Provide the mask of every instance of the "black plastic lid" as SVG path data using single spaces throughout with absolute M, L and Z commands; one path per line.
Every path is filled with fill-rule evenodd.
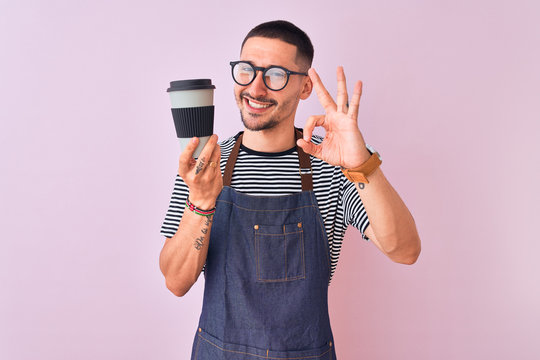
M 167 90 L 167 92 L 175 91 L 190 90 L 211 89 L 215 89 L 215 87 L 212 83 L 211 79 L 190 79 L 188 80 L 179 80 L 170 82 L 170 86 Z

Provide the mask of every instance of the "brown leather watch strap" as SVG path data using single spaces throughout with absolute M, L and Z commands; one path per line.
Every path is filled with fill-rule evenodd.
M 373 153 L 369 159 L 360 166 L 356 168 L 350 169 L 341 168 L 342 171 L 349 181 L 356 183 L 360 182 L 363 183 L 369 183 L 367 177 L 373 173 L 381 164 L 382 162 L 377 153 Z

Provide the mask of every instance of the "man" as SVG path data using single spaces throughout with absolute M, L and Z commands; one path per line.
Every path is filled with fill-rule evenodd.
M 196 281 L 204 266 L 205 284 L 203 308 L 193 346 L 192 359 L 255 359 L 263 357 L 285 359 L 336 359 L 327 306 L 327 289 L 337 262 L 345 229 L 350 223 L 360 229 L 364 238 L 372 242 L 393 261 L 412 265 L 420 253 L 420 241 L 411 213 L 381 172 L 379 154 L 368 149 L 358 126 L 357 119 L 362 83 L 357 81 L 349 104 L 343 68 L 337 70 L 338 89 L 337 102 L 328 94 L 315 70 L 310 68 L 314 50 L 307 35 L 290 22 L 274 21 L 258 25 L 246 36 L 241 49 L 240 60 L 231 62 L 235 96 L 245 130 L 217 145 L 217 136 L 213 135 L 196 161 L 191 157 L 199 141 L 195 137 L 180 157 L 179 168 L 172 199 L 161 233 L 167 238 L 160 256 L 160 267 L 165 277 L 167 286 L 176 296 L 183 296 Z M 298 102 L 309 97 L 314 88 L 327 114 L 308 118 L 303 132 L 293 126 Z M 324 139 L 311 134 L 315 126 L 323 126 L 326 132 Z

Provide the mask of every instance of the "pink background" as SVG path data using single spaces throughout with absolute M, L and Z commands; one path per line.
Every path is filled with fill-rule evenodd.
M 177 298 L 166 289 L 157 262 L 164 239 L 158 234 L 172 191 L 179 153 L 165 88 L 174 79 L 209 77 L 216 83 L 216 132 L 222 140 L 242 129 L 233 95 L 228 61 L 237 59 L 241 41 L 250 28 L 263 21 L 285 17 L 310 34 L 315 47 L 315 66 L 330 91 L 335 94 L 335 68 L 343 64 L 350 83 L 359 78 L 365 82 L 359 121 L 364 136 L 383 156 L 383 170 L 414 215 L 423 244 L 422 255 L 413 267 L 393 263 L 351 228 L 348 232 L 337 272 L 330 288 L 331 316 L 339 359 L 537 359 L 540 328 L 540 272 L 538 232 L 539 199 L 540 9 L 539 1 L 437 1 L 431 0 L 222 2 L 166 1 L 1 1 L 0 5 L 0 144 L 1 148 L 0 359 L 187 359 L 201 307 L 203 279 L 183 298 Z M 314 95 L 298 110 L 297 125 L 302 127 L 307 116 L 323 111 Z

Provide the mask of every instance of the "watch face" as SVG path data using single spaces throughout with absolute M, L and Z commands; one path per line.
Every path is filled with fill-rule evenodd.
M 380 160 L 382 161 L 382 157 L 380 155 L 373 147 L 366 143 L 366 147 L 371 154 L 376 153 Z

